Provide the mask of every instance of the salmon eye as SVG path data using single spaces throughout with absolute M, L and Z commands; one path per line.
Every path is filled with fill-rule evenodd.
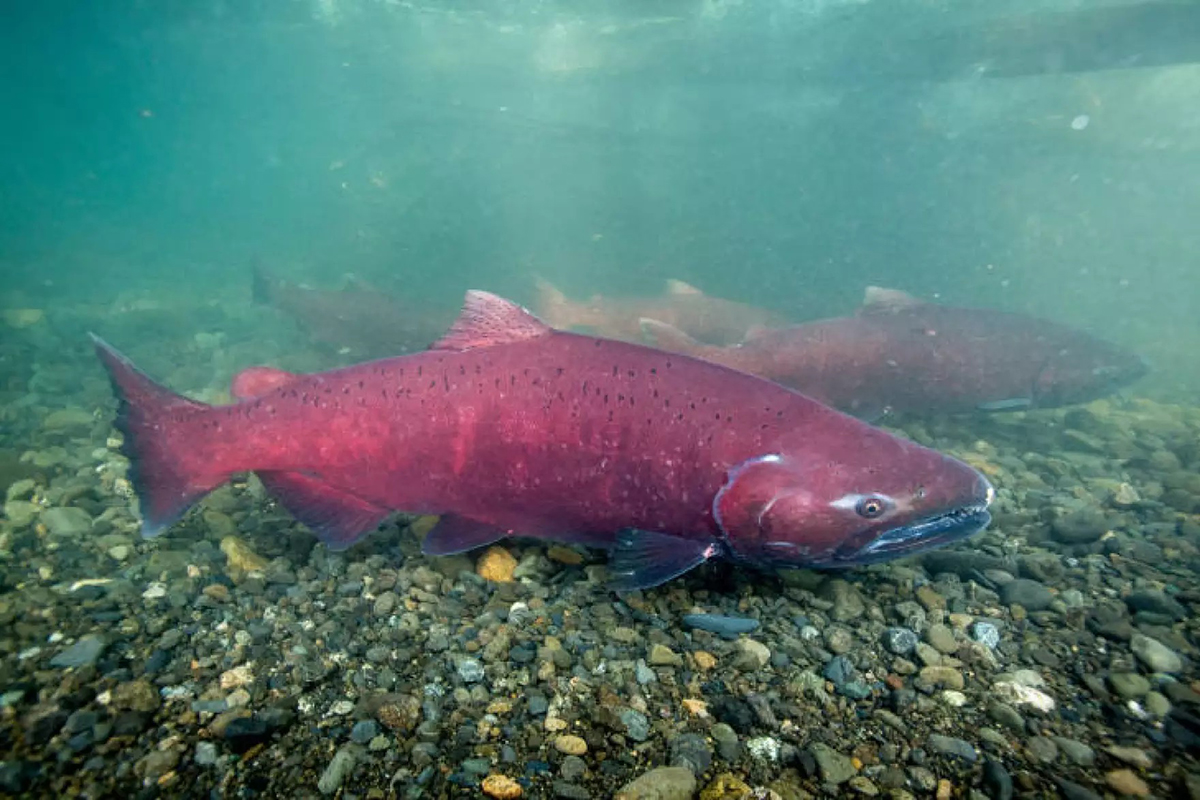
M 856 506 L 856 512 L 861 516 L 867 519 L 873 519 L 878 517 L 884 513 L 887 507 L 884 499 L 877 497 L 867 497 L 860 500 Z

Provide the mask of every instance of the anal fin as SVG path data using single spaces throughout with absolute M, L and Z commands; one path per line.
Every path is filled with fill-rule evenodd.
M 355 495 L 341 490 L 303 473 L 280 471 L 260 471 L 256 473 L 270 494 L 299 521 L 312 530 L 330 549 L 344 549 L 375 530 L 392 512 L 388 509 L 373 504 Z
M 611 553 L 608 568 L 610 578 L 609 587 L 617 591 L 624 591 L 654 587 L 685 573 L 720 553 L 719 546 L 714 542 L 690 539 L 666 534 L 628 529 L 618 533 L 617 542 Z
M 436 556 L 451 555 L 464 552 L 488 545 L 511 536 L 512 532 L 492 524 L 453 514 L 444 514 L 422 542 L 422 551 L 425 555 Z

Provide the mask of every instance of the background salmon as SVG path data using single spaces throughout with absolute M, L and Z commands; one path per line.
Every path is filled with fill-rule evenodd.
M 386 294 L 355 280 L 341 290 L 317 289 L 285 281 L 269 275 L 257 265 L 253 272 L 253 293 L 256 301 L 276 308 L 288 315 L 315 341 L 363 359 L 401 354 L 424 349 L 437 338 L 453 318 L 453 312 L 412 307 Z
M 613 548 L 618 588 L 653 586 L 714 557 L 730 557 L 767 566 L 848 566 L 896 557 L 970 536 L 988 523 L 992 488 L 982 476 L 963 463 L 850 418 L 775 384 L 704 362 L 640 346 L 554 331 L 518 306 L 493 295 L 472 291 L 456 324 L 430 351 L 316 374 L 295 375 L 259 366 L 234 379 L 241 402 L 218 408 L 190 401 L 154 383 L 111 347 L 95 341 L 121 402 L 117 420 L 141 505 L 144 535 L 155 535 L 178 519 L 190 505 L 237 472 L 253 470 L 276 499 L 332 546 L 346 546 L 364 536 L 395 510 L 443 515 L 424 543 L 429 553 L 455 553 L 518 533 Z
M 641 339 L 640 318 L 647 317 L 661 320 L 682 330 L 699 340 L 716 344 L 732 344 L 740 341 L 757 328 L 787 324 L 782 316 L 741 303 L 707 295 L 697 288 L 678 280 L 668 280 L 664 294 L 651 298 L 614 298 L 597 294 L 585 301 L 573 301 L 548 282 L 538 278 L 536 311 L 552 327 L 560 329 L 583 329 L 601 336 L 635 342 Z
M 1092 400 L 1110 393 L 1142 376 L 1148 370 L 1142 358 L 1091 335 L 1040 319 L 1000 311 L 948 307 L 924 302 L 899 291 L 870 287 L 859 314 L 761 332 L 735 346 L 723 348 L 701 344 L 669 324 L 651 319 L 642 320 L 643 333 L 655 346 L 695 356 L 776 381 L 843 410 L 869 418 L 890 411 L 917 414 L 1051 407 Z

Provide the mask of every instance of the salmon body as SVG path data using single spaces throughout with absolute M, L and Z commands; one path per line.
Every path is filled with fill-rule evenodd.
M 572 300 L 546 281 L 537 280 L 537 309 L 540 316 L 553 327 L 563 329 L 584 329 L 599 336 L 637 342 L 641 340 L 640 319 L 644 317 L 661 320 L 684 331 L 700 340 L 716 344 L 732 344 L 740 341 L 753 330 L 767 326 L 785 324 L 785 320 L 777 314 L 738 302 L 708 295 L 697 288 L 678 280 L 667 280 L 665 292 L 657 297 L 608 297 L 596 294 L 585 300 Z
M 368 286 L 353 282 L 345 288 L 337 290 L 317 289 L 275 278 L 256 267 L 253 280 L 253 293 L 256 301 L 274 307 L 289 316 L 316 342 L 361 358 L 397 355 L 426 349 L 440 334 L 454 315 L 412 307 Z
M 459 552 L 516 534 L 611 548 L 616 588 L 651 587 L 717 556 L 768 566 L 849 566 L 895 557 L 963 538 L 985 527 L 993 491 L 982 476 L 964 463 L 875 428 L 773 383 L 702 361 L 637 345 L 555 331 L 515 304 L 484 292 L 470 292 L 459 320 L 430 351 L 300 376 L 256 367 L 235 378 L 236 404 L 222 407 L 195 403 L 156 384 L 98 338 L 96 346 L 121 400 L 118 416 L 147 535 L 155 535 L 178 519 L 191 504 L 236 473 L 253 470 L 276 499 L 332 547 L 344 547 L 367 535 L 395 510 L 442 516 L 423 544 L 427 553 Z
M 1110 393 L 1142 376 L 1148 368 L 1140 357 L 1090 335 L 1048 321 L 1000 311 L 948 307 L 924 302 L 898 291 L 869 288 L 866 303 L 857 315 L 763 331 L 732 347 L 714 347 L 695 340 L 673 326 L 651 319 L 641 320 L 645 339 L 664 349 L 684 353 L 776 381 L 844 411 L 869 418 L 891 411 L 908 414 L 947 413 L 1053 407 L 1088 401 Z

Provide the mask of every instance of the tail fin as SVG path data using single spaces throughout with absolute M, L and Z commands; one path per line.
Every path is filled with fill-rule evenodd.
M 573 322 L 570 310 L 571 302 L 560 290 L 544 279 L 537 277 L 535 281 L 537 295 L 536 310 L 537 315 L 549 325 L 556 329 L 565 329 L 571 327 Z
M 156 536 L 179 519 L 191 505 L 228 478 L 228 474 L 213 474 L 210 465 L 197 455 L 198 444 L 189 425 L 183 425 L 211 407 L 185 398 L 156 383 L 132 364 L 129 359 L 92 333 L 97 354 L 108 373 L 119 402 L 115 425 L 124 435 L 123 453 L 130 461 L 129 477 L 138 496 L 142 520 L 142 534 L 146 537 Z
M 643 317 L 638 320 L 644 338 L 648 343 L 657 348 L 685 354 L 699 353 L 705 349 L 705 345 L 670 324 L 657 320 Z

